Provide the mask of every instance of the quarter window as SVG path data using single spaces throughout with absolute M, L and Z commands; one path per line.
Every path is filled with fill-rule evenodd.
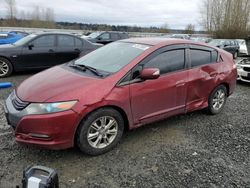
M 147 63 L 144 66 L 144 68 L 159 68 L 161 73 L 162 74 L 163 74 L 180 70 L 184 69 L 185 65 L 185 50 L 183 49 L 179 49 L 177 50 L 173 50 L 161 53 L 152 59 Z

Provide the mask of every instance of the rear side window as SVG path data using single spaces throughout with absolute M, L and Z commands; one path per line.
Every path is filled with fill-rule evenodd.
M 119 40 L 120 38 L 118 34 L 116 33 L 111 33 L 111 38 L 114 40 Z
M 75 46 L 78 47 L 82 47 L 83 45 L 83 44 L 82 40 L 81 40 L 77 38 L 75 38 Z
M 217 62 L 218 54 L 218 52 L 214 50 L 215 51 L 210 51 L 194 49 L 192 49 L 190 50 L 191 60 L 191 67 L 201 66 L 203 65 L 212 63 Z
M 74 37 L 65 35 L 58 35 L 58 46 L 63 47 L 65 47 L 70 46 L 70 47 L 74 46 Z
M 144 66 L 144 68 L 159 68 L 161 73 L 162 74 L 163 74 L 180 70 L 184 69 L 185 65 L 185 50 L 183 49 L 179 49 L 177 50 L 173 50 L 161 53 L 152 59 L 147 63 Z

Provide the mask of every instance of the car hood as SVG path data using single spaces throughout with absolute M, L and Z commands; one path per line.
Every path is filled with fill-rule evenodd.
M 0 50 L 4 50 L 12 48 L 16 48 L 17 47 L 12 44 L 3 44 L 1 45 L 0 46 Z M 1 39 L 0 42 L 1 44 Z M 2 40 L 2 42 L 3 42 L 3 41 Z M 5 41 L 4 40 L 4 42 L 5 42 Z
M 57 66 L 39 73 L 27 79 L 18 87 L 16 91 L 17 95 L 21 100 L 31 102 L 53 102 L 75 100 L 80 100 L 84 97 L 85 98 L 89 97 L 89 93 L 95 92 L 100 90 L 101 87 L 102 92 L 98 92 L 98 94 L 104 92 L 108 90 L 108 88 L 103 86 L 104 79 L 100 79 L 91 77 L 84 76 L 66 69 L 61 66 Z

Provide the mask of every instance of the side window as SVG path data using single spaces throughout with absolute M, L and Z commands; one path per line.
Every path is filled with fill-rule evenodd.
M 159 68 L 162 75 L 163 74 L 184 69 L 185 65 L 185 50 L 183 49 L 179 49 L 177 50 L 173 50 L 161 53 L 152 59 L 147 63 L 144 66 L 144 68 Z
M 104 33 L 99 37 L 103 40 L 107 40 L 110 39 L 110 34 L 108 33 Z
M 55 36 L 56 35 L 44 35 L 46 36 L 42 36 L 38 38 L 31 42 L 34 46 L 35 47 L 52 47 L 54 46 Z
M 190 53 L 191 57 L 191 67 L 201 66 L 202 65 L 211 63 L 211 52 L 209 51 L 201 50 L 191 49 L 190 51 L 191 55 Z
M 218 58 L 218 52 L 214 50 L 214 51 L 211 52 L 211 57 L 212 55 L 211 60 L 212 64 L 213 62 L 217 62 Z
M 61 47 L 73 47 L 74 45 L 74 37 L 66 35 L 58 35 L 58 46 Z
M 118 34 L 116 33 L 111 33 L 111 38 L 114 40 L 119 40 L 120 38 Z
M 75 46 L 80 48 L 84 45 L 83 44 L 82 40 L 81 40 L 77 38 L 75 38 Z

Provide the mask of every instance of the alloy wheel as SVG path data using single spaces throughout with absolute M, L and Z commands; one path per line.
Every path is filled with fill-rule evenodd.
M 212 102 L 212 105 L 215 111 L 216 109 L 217 111 L 221 109 L 224 104 L 226 99 L 224 98 L 226 98 L 226 94 L 224 90 L 223 89 L 219 89 L 219 91 L 218 89 L 214 95 Z
M 8 73 L 9 69 L 9 65 L 8 67 L 7 63 L 3 62 L 5 61 L 0 60 L 0 76 L 4 76 Z
M 118 124 L 116 120 L 112 117 L 108 116 L 102 116 L 94 121 L 91 125 L 88 130 L 87 137 L 88 142 L 91 146 L 95 148 L 100 149 L 104 148 L 111 144 L 115 139 L 117 135 L 118 131 Z

